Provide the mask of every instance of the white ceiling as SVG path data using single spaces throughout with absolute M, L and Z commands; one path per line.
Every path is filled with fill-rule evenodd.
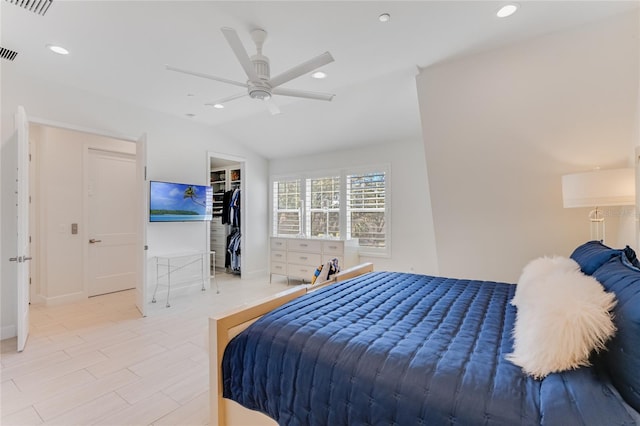
M 228 137 L 242 142 L 267 158 L 285 157 L 354 146 L 420 138 L 421 133 L 415 79 L 418 68 L 477 51 L 484 50 L 576 26 L 639 7 L 636 1 L 520 1 L 521 9 L 510 18 L 500 19 L 494 15 L 503 1 L 278 1 L 71 1 L 55 0 L 45 16 L 36 15 L 6 1 L 1 2 L 1 46 L 20 52 L 14 62 L 2 61 L 2 67 L 13 67 L 16 71 L 213 126 Z M 249 31 L 261 27 L 269 33 L 263 51 L 271 60 L 271 74 L 275 75 L 328 50 L 336 60 L 322 69 L 330 76 L 322 81 L 303 76 L 288 83 L 284 87 L 337 94 L 332 102 L 274 97 L 283 114 L 271 116 L 261 102 L 246 97 L 230 102 L 222 111 L 203 104 L 237 93 L 241 88 L 221 83 L 166 71 L 165 64 L 242 81 L 247 79 L 220 31 L 225 26 L 236 28 L 250 56 L 254 51 Z M 44 48 L 49 43 L 62 45 L 72 52 L 67 56 L 58 56 Z M 383 24 L 376 19 L 383 12 L 391 13 L 391 21 Z

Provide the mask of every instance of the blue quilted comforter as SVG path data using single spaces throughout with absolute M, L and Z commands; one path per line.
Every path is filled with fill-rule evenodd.
M 460 280 L 411 274 L 378 272 L 333 285 L 290 302 L 262 318 L 234 339 L 226 349 L 223 362 L 224 395 L 246 407 L 263 412 L 283 425 L 539 425 L 636 425 L 632 414 L 605 376 L 595 368 L 584 368 L 565 373 L 551 375 L 542 381 L 532 380 L 503 357 L 513 349 L 511 337 L 516 311 L 509 303 L 516 286 L 501 283 Z

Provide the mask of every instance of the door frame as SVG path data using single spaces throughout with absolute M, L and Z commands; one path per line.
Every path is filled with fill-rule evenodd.
M 139 162 L 138 149 L 141 144 L 141 140 L 146 142 L 146 132 L 139 137 L 132 137 L 116 133 L 98 129 L 89 128 L 68 123 L 50 120 L 38 117 L 28 116 L 28 123 L 46 127 L 50 127 L 115 139 L 135 144 L 136 148 L 135 159 Z M 136 252 L 141 252 L 145 254 L 137 258 L 137 268 L 138 272 L 136 280 L 136 289 L 141 288 L 144 292 L 146 285 L 147 264 L 146 260 L 146 247 L 147 223 L 146 218 L 147 212 L 142 210 L 143 205 L 140 203 L 138 215 L 142 218 L 138 221 L 139 225 L 138 233 L 139 237 Z M 87 264 L 87 249 L 83 250 L 83 297 L 88 297 L 87 283 L 86 279 L 88 271 Z M 96 146 L 93 144 L 88 144 L 83 154 L 83 160 L 86 165 L 86 161 L 88 154 L 88 149 L 96 149 L 105 151 L 104 147 Z M 86 223 L 87 208 L 85 191 L 83 198 L 83 220 Z M 80 234 L 81 238 L 86 240 L 88 234 L 85 226 L 82 226 Z M 146 180 L 146 176 L 136 176 L 136 185 L 140 187 L 147 182 L 139 182 L 140 178 Z M 88 178 L 85 167 L 83 167 L 83 188 Z M 144 167 L 146 170 L 146 151 L 141 158 L 145 162 Z M 34 195 L 37 197 L 41 197 L 41 191 Z M 36 236 L 39 245 L 41 236 Z M 36 214 L 35 220 L 39 220 Z
M 240 218 L 241 223 L 240 230 L 243 240 L 242 247 L 243 259 L 246 254 L 246 247 L 247 247 L 245 234 L 246 226 L 246 197 L 245 193 L 246 177 L 246 171 L 245 167 L 246 163 L 246 158 L 234 155 L 211 151 L 207 151 L 207 168 L 207 184 L 210 185 L 211 163 L 211 158 L 216 158 L 237 163 L 239 164 L 241 176 L 241 183 L 240 187 L 241 191 L 240 198 L 241 205 Z M 206 224 L 206 253 L 210 253 L 211 249 L 210 243 L 211 223 L 207 221 Z M 206 270 L 210 271 L 210 256 L 206 255 Z M 244 268 L 241 260 L 241 275 Z

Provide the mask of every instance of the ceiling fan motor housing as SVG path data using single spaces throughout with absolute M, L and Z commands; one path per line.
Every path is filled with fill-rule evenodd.
M 265 56 L 260 54 L 256 54 L 251 57 L 251 61 L 257 74 L 260 78 L 260 79 L 265 81 L 269 80 L 270 76 L 270 66 L 269 59 Z
M 269 59 L 265 56 L 259 53 L 252 56 L 251 61 L 257 74 L 261 81 L 249 81 L 249 88 L 248 90 L 250 98 L 264 100 L 271 98 L 271 88 L 267 82 L 270 77 L 270 68 Z

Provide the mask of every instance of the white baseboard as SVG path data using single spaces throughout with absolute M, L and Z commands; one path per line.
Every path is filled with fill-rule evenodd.
M 17 336 L 17 330 L 16 325 L 10 325 L 8 326 L 3 326 L 0 330 L 0 340 L 2 340 L 12 338 Z
M 87 295 L 83 292 L 79 292 L 75 293 L 72 293 L 59 296 L 45 298 L 45 302 L 47 306 L 54 306 L 67 303 L 79 301 L 87 299 Z
M 45 297 L 41 295 L 34 295 L 31 299 L 30 303 L 33 304 L 46 304 L 47 301 Z

